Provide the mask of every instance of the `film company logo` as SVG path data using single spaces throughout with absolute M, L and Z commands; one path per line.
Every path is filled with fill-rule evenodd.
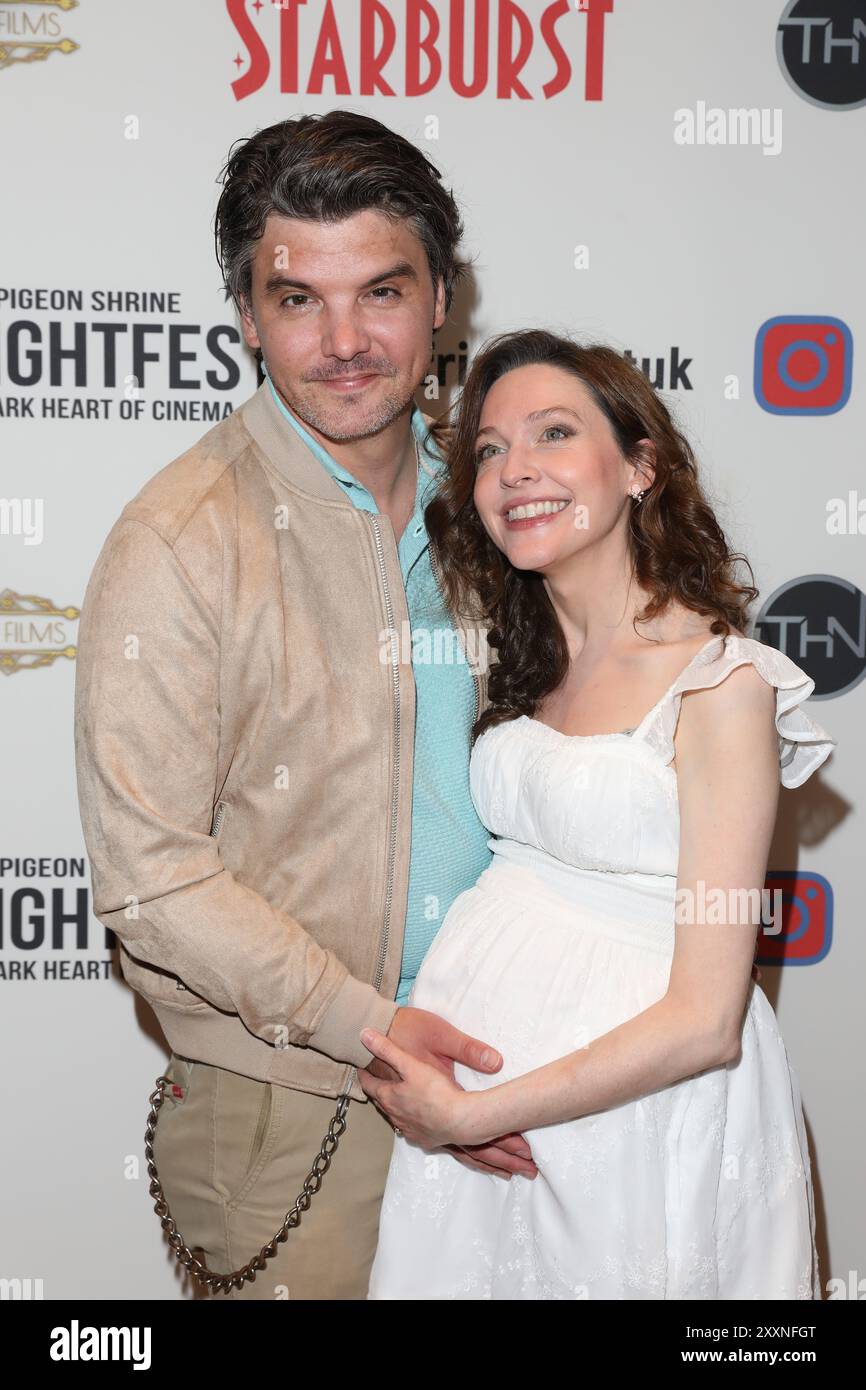
M 828 699 L 847 693 L 861 682 L 866 674 L 866 596 L 853 584 L 834 575 L 805 575 L 789 581 L 774 592 L 762 607 L 755 624 L 755 637 L 786 655 L 806 672 L 816 685 L 810 699 Z
M 756 958 L 757 965 L 783 965 L 804 966 L 816 964 L 828 954 L 832 941 L 833 917 L 833 890 L 828 880 L 819 874 L 781 871 L 766 874 L 767 887 L 773 892 L 781 892 L 781 932 L 759 934 Z
M 22 595 L 8 588 L 0 592 L 0 673 L 7 675 L 51 665 L 60 658 L 74 660 L 76 655 L 77 625 L 81 610 L 73 606 L 58 608 L 51 600 L 35 595 Z
M 796 316 L 784 315 L 767 320 L 760 328 L 756 338 L 754 368 L 754 392 L 759 405 L 769 413 L 781 415 L 825 415 L 837 412 L 845 406 L 851 394 L 853 354 L 853 338 L 850 328 L 840 319 L 829 316 Z
M 849 110 L 866 105 L 866 0 L 789 0 L 779 22 L 776 38 L 777 57 L 783 74 L 791 87 L 804 99 L 817 106 L 836 111 Z
M 15 65 L 43 61 L 55 53 L 68 55 L 78 50 L 79 44 L 65 34 L 65 13 L 78 7 L 79 0 L 3 0 L 0 4 L 0 69 Z

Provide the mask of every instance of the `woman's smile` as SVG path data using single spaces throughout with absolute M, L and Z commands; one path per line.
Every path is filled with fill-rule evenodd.
M 571 505 L 570 500 L 561 498 L 514 501 L 503 510 L 502 515 L 508 530 L 521 530 L 542 526 L 553 521 Z

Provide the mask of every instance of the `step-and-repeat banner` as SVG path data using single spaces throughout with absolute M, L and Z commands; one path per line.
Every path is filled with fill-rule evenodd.
M 289 116 L 344 107 L 371 114 L 415 142 L 437 165 L 460 203 L 475 274 L 436 338 L 423 410 L 445 409 L 481 342 L 495 332 L 538 325 L 611 344 L 640 362 L 694 444 L 712 502 L 734 546 L 751 559 L 760 591 L 754 636 L 783 650 L 816 680 L 808 710 L 839 742 L 832 759 L 800 790 L 783 791 L 769 883 L 784 890 L 784 931 L 761 942 L 764 980 L 803 1092 L 813 1163 L 826 1296 L 866 1298 L 863 1083 L 866 940 L 862 878 L 866 769 L 862 755 L 866 685 L 865 303 L 862 282 L 866 132 L 866 0 L 335 0 L 0 0 L 0 102 L 3 136 L 0 289 L 2 832 L 0 839 L 0 977 L 3 1115 L 0 1262 L 3 1296 L 172 1299 L 187 1293 L 154 1214 L 142 1152 L 149 1095 L 169 1053 L 152 1014 L 119 978 L 116 945 L 94 916 L 75 788 L 72 718 L 78 611 L 95 557 L 120 510 L 146 480 L 253 393 L 257 376 L 222 288 L 211 239 L 218 175 L 233 141 Z

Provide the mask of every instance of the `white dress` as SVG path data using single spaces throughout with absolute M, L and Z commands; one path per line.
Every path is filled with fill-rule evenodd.
M 445 1150 L 429 1152 L 395 1135 L 368 1295 L 369 1299 L 820 1299 L 812 1181 L 799 1087 L 768 999 L 753 982 L 744 1019 L 741 1056 L 637 1100 L 566 1122 L 524 1131 L 540 1173 L 511 1180 L 469 1169 Z M 814 690 L 814 681 L 784 654 L 760 642 L 734 635 L 712 637 L 633 732 L 569 737 L 525 716 L 492 727 L 475 743 L 470 764 L 471 792 L 478 814 L 492 834 L 493 863 L 453 903 L 423 962 L 409 1000 L 499 1049 L 505 1065 L 493 1076 L 456 1064 L 455 1077 L 467 1090 L 493 1086 L 568 1054 L 648 1008 L 666 992 L 672 956 L 679 824 L 673 740 L 682 692 L 715 686 L 735 667 L 750 662 L 775 689 L 781 782 L 796 788 L 828 757 L 835 741 L 799 707 Z

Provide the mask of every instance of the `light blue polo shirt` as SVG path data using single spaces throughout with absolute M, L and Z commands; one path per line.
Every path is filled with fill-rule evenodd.
M 425 439 L 427 428 L 418 406 L 414 404 L 410 423 L 429 473 L 419 468 L 414 511 L 397 545 L 408 608 L 416 705 L 410 869 L 401 974 L 395 1002 L 404 1006 L 418 970 L 454 898 L 474 884 L 493 857 L 488 845 L 490 835 L 477 816 L 469 793 L 469 739 L 475 711 L 475 683 L 433 574 L 423 512 L 434 493 L 442 461 Z M 321 463 L 330 472 L 357 508 L 379 514 L 374 496 L 315 440 L 284 404 L 262 365 L 278 408 Z

